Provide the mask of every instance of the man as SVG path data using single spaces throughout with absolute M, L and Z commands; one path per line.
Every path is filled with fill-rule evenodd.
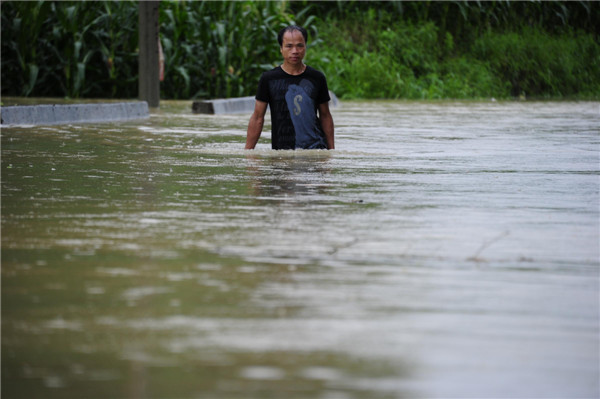
M 271 110 L 272 132 L 272 149 L 334 149 L 334 122 L 327 103 L 330 99 L 326 79 L 323 73 L 302 63 L 306 53 L 307 32 L 304 28 L 297 26 L 289 26 L 279 31 L 278 40 L 284 64 L 262 74 L 258 86 L 254 111 L 250 119 L 247 132 L 246 149 L 254 149 L 262 131 L 267 105 Z

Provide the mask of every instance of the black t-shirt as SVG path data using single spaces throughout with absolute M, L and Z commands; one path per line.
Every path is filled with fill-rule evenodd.
M 325 137 L 317 112 L 318 106 L 330 100 L 326 79 L 323 73 L 307 65 L 305 72 L 299 75 L 288 75 L 280 66 L 263 73 L 259 81 L 256 99 L 268 103 L 271 111 L 272 131 L 272 149 L 289 149 L 302 148 L 306 149 L 327 148 Z

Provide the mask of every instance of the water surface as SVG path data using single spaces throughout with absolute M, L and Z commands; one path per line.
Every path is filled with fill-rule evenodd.
M 269 123 L 255 151 L 242 150 L 249 115 L 191 115 L 189 102 L 164 102 L 148 121 L 2 129 L 2 395 L 7 398 L 41 397 L 48 398 L 345 398 L 472 397 L 587 398 L 599 396 L 599 241 L 600 103 L 499 102 L 347 102 L 333 111 L 336 127 L 336 151 L 270 151 Z

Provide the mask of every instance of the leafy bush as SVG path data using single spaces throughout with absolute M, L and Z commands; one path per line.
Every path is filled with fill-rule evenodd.
M 512 32 L 501 34 L 488 33 L 476 41 L 472 51 L 474 58 L 487 60 L 494 72 L 510 85 L 510 92 L 514 97 L 523 94 L 537 96 L 570 96 L 580 93 L 599 94 L 600 90 L 598 79 L 600 75 L 600 48 L 591 34 L 565 32 L 561 35 L 551 35 L 543 31 L 527 28 L 519 32 Z
M 509 90 L 508 85 L 493 72 L 487 62 L 462 56 L 448 59 L 441 65 L 441 69 L 445 88 L 444 93 L 444 98 L 455 98 L 459 99 L 474 98 L 492 98 L 490 97 L 504 98 L 509 96 Z
M 439 39 L 438 28 L 431 22 L 419 25 L 401 21 L 394 24 L 385 19 L 378 21 L 372 13 L 365 18 L 360 28 L 356 29 L 358 16 L 350 16 L 344 21 L 321 30 L 324 45 L 309 52 L 308 61 L 320 68 L 326 73 L 330 87 L 341 98 L 397 98 L 420 99 L 463 98 L 501 96 L 508 95 L 500 80 L 496 79 L 486 63 L 461 57 L 452 57 L 454 46 L 452 35 L 446 33 L 441 44 Z M 340 38 L 351 38 L 341 42 Z M 388 26 L 384 30 L 381 26 Z
M 506 98 L 511 96 L 556 97 L 575 96 L 597 98 L 600 94 L 600 46 L 592 33 L 564 29 L 558 33 L 550 33 L 538 27 L 525 27 L 514 31 L 498 32 L 488 30 L 471 44 L 463 42 L 457 47 L 450 31 L 443 31 L 431 21 L 417 22 L 394 19 L 393 14 L 359 13 L 345 12 L 341 20 L 323 24 L 320 33 L 325 45 L 311 52 L 309 60 L 326 72 L 332 90 L 343 98 L 398 98 L 421 99 L 458 98 Z M 465 15 L 477 13 L 475 5 L 464 6 Z M 501 7 L 505 20 L 511 7 L 505 5 Z

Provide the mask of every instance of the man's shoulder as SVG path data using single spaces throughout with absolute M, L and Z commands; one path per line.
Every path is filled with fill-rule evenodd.
M 261 76 L 261 78 L 269 79 L 278 77 L 282 75 L 282 71 L 280 67 L 278 66 L 270 70 L 264 71 Z
M 306 67 L 306 73 L 311 75 L 317 77 L 324 79 L 326 78 L 324 73 L 308 65 Z

